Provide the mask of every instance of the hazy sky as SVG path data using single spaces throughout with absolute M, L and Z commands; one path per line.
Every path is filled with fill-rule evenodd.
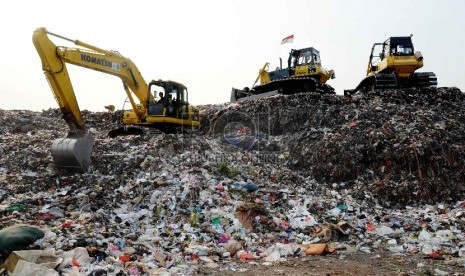
M 73 39 L 77 39 L 108 50 L 115 50 L 134 61 L 147 82 L 153 79 L 171 79 L 185 84 L 189 90 L 189 101 L 194 104 L 221 103 L 229 101 L 231 87 L 241 88 L 252 85 L 260 68 L 267 62 L 271 63 L 270 69 L 279 65 L 279 56 L 285 61 L 291 48 L 315 47 L 320 51 L 323 67 L 336 71 L 336 79 L 328 81 L 340 95 L 344 89 L 354 88 L 364 76 L 372 44 L 383 41 L 390 36 L 403 36 L 413 34 L 414 49 L 422 52 L 425 66 L 419 71 L 432 71 L 436 73 L 439 86 L 456 86 L 465 92 L 465 15 L 465 1 L 459 0 L 406 0 L 384 1 L 362 0 L 289 1 L 265 0 L 254 1 L 250 0 L 198 0 L 134 1 L 107 0 L 54 1 L 50 0 L 26 1 L 2 1 L 0 12 L 0 32 L 2 36 L 0 48 L 0 109 L 18 109 L 39 110 L 58 107 L 43 73 L 40 60 L 32 42 L 33 31 L 39 27 L 45 27 L 50 31 Z M 95 111 L 104 111 L 104 105 L 114 104 L 118 109 L 122 108 L 126 98 L 120 78 L 76 66 L 68 65 L 69 70 L 80 108 Z M 294 44 L 279 45 L 282 39 L 291 34 L 295 35 Z M 51 38 L 58 45 L 71 46 L 68 42 Z

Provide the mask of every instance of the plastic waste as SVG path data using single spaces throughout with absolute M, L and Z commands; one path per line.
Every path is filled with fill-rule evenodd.
M 230 236 L 227 234 L 221 234 L 221 235 L 219 239 L 219 243 L 223 244 L 226 243 L 230 240 Z
M 264 261 L 268 262 L 272 262 L 279 261 L 281 258 L 281 256 L 278 250 L 276 250 L 274 251 L 266 257 L 265 256 Z
M 15 211 L 22 212 L 26 209 L 26 205 L 22 203 L 13 203 L 9 205 L 7 209 L 8 209 L 9 212 L 13 212 Z
M 243 261 L 249 261 L 254 260 L 256 259 L 254 255 L 251 254 L 251 253 L 244 250 L 240 250 L 237 254 L 238 258 Z
M 58 271 L 63 272 L 65 273 L 70 271 L 73 267 L 78 267 L 85 266 L 91 263 L 92 262 L 92 258 L 90 257 L 88 252 L 86 248 L 81 247 L 77 247 L 73 249 L 68 251 L 67 251 L 62 254 L 63 260 L 62 262 L 57 269 Z
M 388 236 L 392 234 L 394 232 L 392 228 L 387 226 L 381 225 L 383 226 L 380 226 L 376 228 L 376 232 L 378 236 Z

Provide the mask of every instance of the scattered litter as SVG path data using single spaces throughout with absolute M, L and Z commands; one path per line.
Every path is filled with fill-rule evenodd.
M 465 235 L 462 224 L 465 217 L 463 158 L 465 154 L 465 96 L 457 88 L 440 88 L 434 94 L 428 89 L 414 89 L 402 91 L 383 90 L 371 96 L 354 94 L 351 99 L 335 95 L 317 95 L 308 93 L 244 102 L 239 105 L 201 105 L 203 128 L 201 134 L 151 134 L 126 136 L 109 139 L 106 132 L 119 124 L 122 112 L 82 112 L 96 140 L 89 173 L 76 174 L 55 168 L 50 153 L 51 140 L 66 136 L 67 130 L 58 108 L 40 112 L 0 110 L 0 213 L 0 245 L 1 253 L 12 258 L 24 249 L 33 249 L 60 262 L 60 266 L 54 268 L 24 257 L 17 257 L 22 271 L 40 271 L 41 275 L 57 275 L 58 271 L 72 275 L 161 275 L 194 274 L 199 267 L 219 268 L 224 263 L 229 271 L 244 272 L 236 263 L 269 265 L 297 257 L 343 252 L 420 254 L 428 261 L 456 258 L 458 264 L 463 264 Z M 236 112 L 247 115 L 244 128 L 231 134 L 219 131 L 229 123 L 223 119 Z M 23 234 L 11 236 L 12 229 L 20 229 Z M 435 274 L 442 275 L 447 272 L 436 269 Z M 26 121 L 30 127 L 21 129 Z M 230 119 L 243 117 L 231 115 Z

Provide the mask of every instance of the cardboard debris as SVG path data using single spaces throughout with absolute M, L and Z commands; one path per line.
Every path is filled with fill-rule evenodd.
M 19 260 L 16 265 L 15 269 L 11 275 L 14 276 L 34 275 L 47 276 L 57 276 L 60 274 L 56 271 L 36 263 L 28 262 L 23 260 Z
M 306 255 L 322 255 L 335 252 L 335 248 L 329 247 L 328 244 L 324 243 L 319 243 L 321 244 L 309 244 L 301 245 L 302 249 L 303 248 Z
M 42 250 L 25 250 L 21 251 L 13 251 L 8 257 L 3 265 L 9 272 L 14 272 L 18 262 L 21 260 L 39 265 L 47 268 L 54 269 L 63 261 L 63 258 L 59 257 L 54 254 L 46 252 Z

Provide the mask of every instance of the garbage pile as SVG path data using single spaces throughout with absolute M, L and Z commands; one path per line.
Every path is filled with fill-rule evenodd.
M 344 254 L 359 251 L 369 254 L 382 251 L 407 254 L 422 254 L 427 258 L 454 262 L 465 267 L 465 202 L 458 191 L 449 191 L 459 178 L 460 161 L 453 158 L 463 155 L 462 142 L 456 137 L 463 127 L 463 97 L 459 90 L 440 88 L 441 105 L 424 91 L 394 92 L 379 92 L 371 100 L 363 95 L 355 95 L 351 100 L 338 96 L 298 95 L 294 97 L 281 97 L 237 104 L 201 106 L 204 117 L 211 123 L 200 135 L 162 134 L 131 135 L 110 139 L 106 133 L 118 123 L 117 114 L 110 112 L 83 112 L 90 131 L 96 140 L 90 170 L 87 174 L 75 174 L 55 168 L 49 150 L 53 139 L 66 136 L 67 129 L 57 110 L 52 109 L 41 112 L 0 110 L 0 230 L 12 227 L 40 228 L 34 237 L 25 232 L 20 247 L 2 246 L 2 241 L 9 240 L 11 231 L 0 231 L 0 254 L 4 262 L 3 269 L 18 275 L 33 271 L 46 275 L 123 275 L 192 274 L 203 267 L 240 271 L 240 262 L 255 262 L 266 265 L 305 255 Z M 430 196 L 431 203 L 409 200 L 402 206 L 396 205 L 400 197 L 383 196 L 382 190 L 388 191 L 406 183 L 417 188 L 433 180 L 427 169 L 427 181 L 409 176 L 401 159 L 393 154 L 403 154 L 407 164 L 411 157 L 407 145 L 413 141 L 420 165 L 436 162 L 433 168 L 435 181 L 440 181 L 448 171 L 450 187 L 440 186 L 452 201 L 443 196 Z M 281 111 L 279 122 L 251 116 L 263 113 L 275 110 L 294 110 L 287 116 Z M 356 176 L 343 176 L 349 165 L 358 160 L 360 168 Z M 442 137 L 448 141 L 436 141 L 443 151 L 428 149 L 435 137 Z M 372 181 L 381 175 L 391 175 L 379 179 L 382 183 Z M 413 175 L 418 174 L 417 168 L 410 164 Z M 330 175 L 329 167 L 339 175 Z M 399 184 L 394 181 L 405 178 L 405 182 Z M 431 99 L 428 104 L 418 99 Z M 370 151 L 379 155 L 369 157 Z M 386 164 L 388 156 L 393 164 Z
M 271 135 L 283 135 L 291 157 L 287 163 L 288 167 L 299 170 L 321 182 L 330 183 L 347 182 L 364 190 L 370 190 L 379 198 L 387 202 L 396 202 L 405 205 L 412 201 L 435 202 L 439 200 L 459 200 L 465 183 L 464 164 L 465 145 L 463 140 L 465 111 L 464 107 L 465 96 L 458 88 L 420 89 L 414 88 L 403 90 L 383 90 L 355 95 L 351 98 L 332 95 L 322 95 L 309 93 L 292 96 L 282 96 L 265 100 L 238 103 L 215 112 L 211 118 L 221 121 L 222 116 L 233 117 L 232 114 L 239 113 L 252 119 L 256 129 Z

